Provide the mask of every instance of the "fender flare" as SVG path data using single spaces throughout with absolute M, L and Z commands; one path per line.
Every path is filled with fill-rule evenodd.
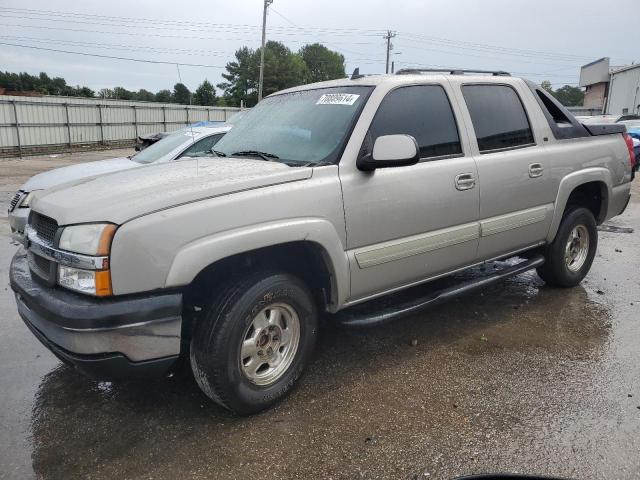
M 574 190 L 581 185 L 593 182 L 601 182 L 606 188 L 606 195 L 603 195 L 603 200 L 602 210 L 603 214 L 602 219 L 595 219 L 600 223 L 606 214 L 608 207 L 608 202 L 612 195 L 612 184 L 611 173 L 608 169 L 600 167 L 593 167 L 574 172 L 561 179 L 558 189 L 558 193 L 555 202 L 554 214 L 550 226 L 547 237 L 547 242 L 552 242 L 559 228 L 569 197 Z
M 329 221 L 319 218 L 299 218 L 258 224 L 218 233 L 198 239 L 182 247 L 175 256 L 168 272 L 165 284 L 167 288 L 189 285 L 204 268 L 224 258 L 266 247 L 279 245 L 297 241 L 304 241 L 317 244 L 322 250 L 325 263 L 331 275 L 333 294 L 331 309 L 343 304 L 350 295 L 350 273 L 348 259 L 343 244 L 338 233 Z

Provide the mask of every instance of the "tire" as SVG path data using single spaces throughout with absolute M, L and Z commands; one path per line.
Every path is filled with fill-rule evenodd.
M 550 286 L 567 288 L 576 286 L 580 283 L 590 270 L 596 252 L 598 239 L 596 221 L 591 211 L 581 207 L 576 207 L 566 211 L 554 240 L 547 248 L 545 254 L 545 263 L 537 269 L 538 275 Z M 586 238 L 587 245 L 583 244 Z M 564 258 L 566 253 L 569 258 Z
M 190 347 L 190 363 L 196 382 L 207 396 L 222 406 L 239 415 L 253 414 L 268 408 L 288 394 L 302 373 L 312 354 L 316 342 L 318 329 L 318 314 L 313 298 L 305 285 L 295 277 L 288 274 L 262 271 L 234 282 L 209 305 L 194 331 Z M 265 362 L 255 371 L 258 362 Z

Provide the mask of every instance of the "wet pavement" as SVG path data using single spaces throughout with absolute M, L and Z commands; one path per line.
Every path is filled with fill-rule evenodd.
M 186 372 L 158 381 L 125 385 L 89 381 L 58 362 L 29 332 L 18 317 L 10 289 L 0 287 L 0 478 L 141 478 L 184 478 L 241 479 L 287 478 L 378 479 L 451 478 L 458 475 L 495 471 L 544 474 L 587 479 L 639 479 L 640 475 L 640 187 L 636 181 L 633 200 L 626 213 L 607 223 L 615 227 L 634 228 L 633 234 L 622 231 L 600 232 L 600 247 L 591 272 L 580 287 L 568 290 L 549 289 L 531 272 L 438 307 L 427 313 L 366 330 L 325 327 L 313 362 L 293 393 L 272 410 L 249 418 L 235 418 L 206 399 Z M 0 273 L 5 280 L 14 246 L 9 246 L 6 221 L 0 221 Z

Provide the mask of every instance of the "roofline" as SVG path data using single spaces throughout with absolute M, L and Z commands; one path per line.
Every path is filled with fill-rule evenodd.
M 619 69 L 611 71 L 609 75 L 613 75 L 638 68 L 640 68 L 640 63 L 636 64 L 634 64 L 623 67 L 620 67 Z
M 461 79 L 465 81 L 476 81 L 479 79 L 495 83 L 515 81 L 519 80 L 526 81 L 525 77 L 505 75 L 500 72 L 496 76 L 492 70 L 486 74 L 471 75 L 449 74 L 450 70 L 419 73 L 411 73 L 407 72 L 400 74 L 376 74 L 359 77 L 353 80 L 348 77 L 332 80 L 301 85 L 281 90 L 264 97 L 268 98 L 273 96 L 301 91 L 351 86 L 376 87 L 381 84 L 394 82 L 401 83 L 406 83 L 411 80 L 423 79 L 427 78 L 442 81 L 447 77 Z
M 602 58 L 595 60 L 589 63 L 582 66 L 581 65 L 581 69 L 584 68 L 591 66 L 603 61 L 607 60 L 611 61 L 609 57 L 602 57 Z

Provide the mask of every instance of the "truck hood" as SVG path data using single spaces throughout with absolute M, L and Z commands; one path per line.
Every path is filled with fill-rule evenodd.
M 111 222 L 119 224 L 136 217 L 175 206 L 195 201 L 268 186 L 307 179 L 312 175 L 312 168 L 290 167 L 282 163 L 240 158 L 215 158 L 188 159 L 153 165 L 82 179 L 37 193 L 32 204 L 33 210 L 53 218 L 61 225 L 89 222 Z
M 142 166 L 139 163 L 132 161 L 127 157 L 104 160 L 82 163 L 54 169 L 49 171 L 43 172 L 32 177 L 22 186 L 21 190 L 28 192 L 46 189 L 72 181 L 96 175 L 133 168 Z

